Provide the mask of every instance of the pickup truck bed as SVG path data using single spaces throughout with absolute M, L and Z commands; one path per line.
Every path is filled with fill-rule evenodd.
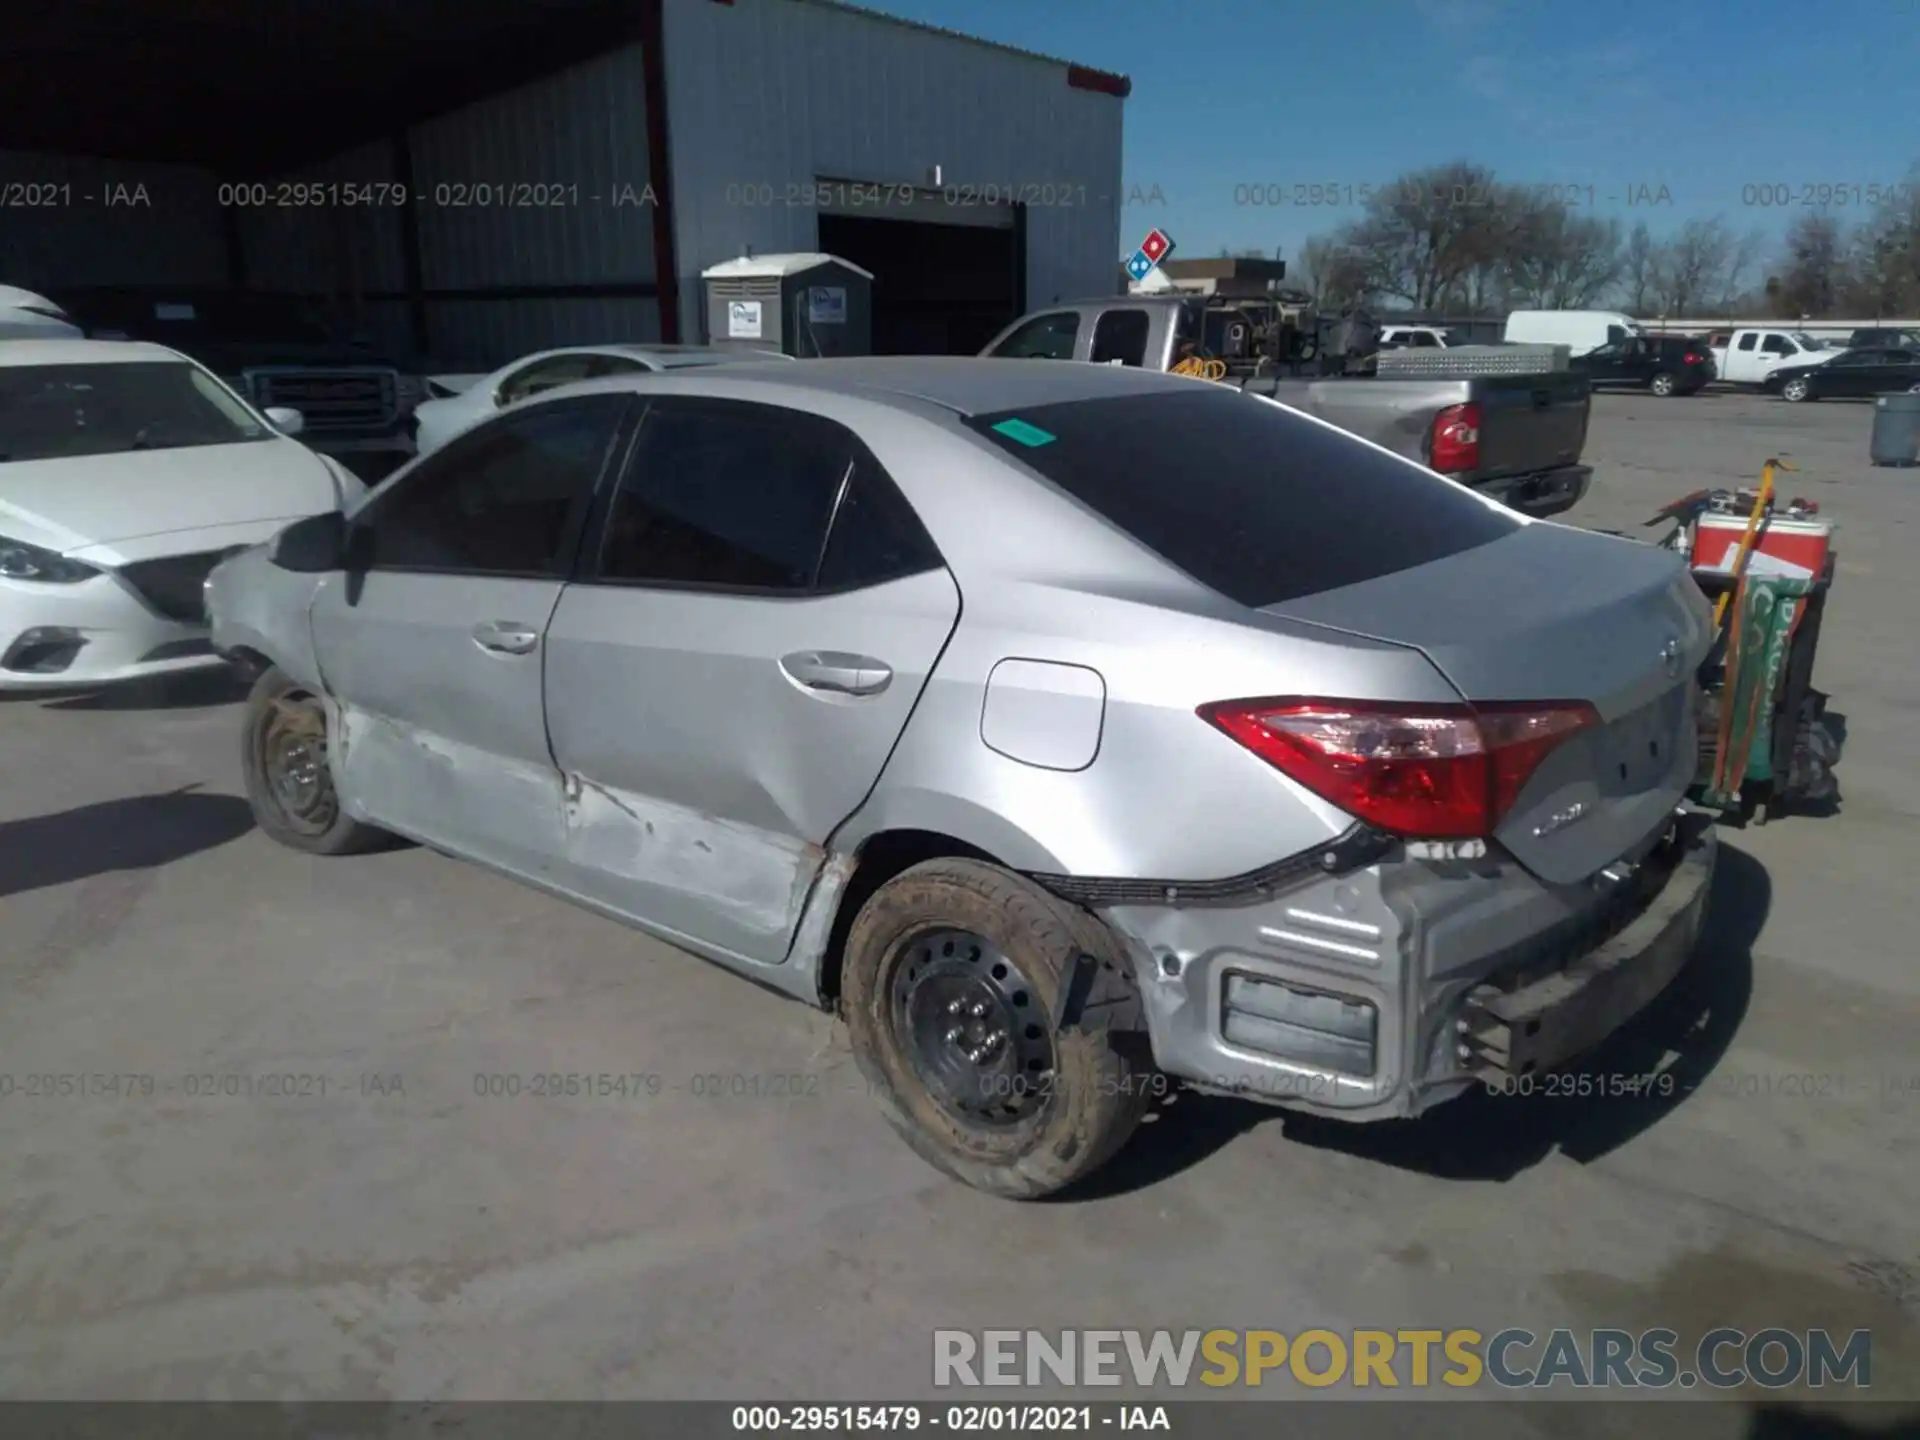
M 1423 465 L 1531 515 L 1542 517 L 1567 511 L 1583 497 L 1591 480 L 1591 468 L 1580 463 L 1590 409 L 1591 383 L 1583 373 L 1562 372 L 1445 378 L 1383 378 L 1367 374 L 1325 378 L 1239 377 L 1218 381 L 1264 395 Z M 1171 369 L 1201 331 L 1202 300 L 1186 296 L 1129 296 L 1054 305 L 1015 321 L 981 353 L 988 357 L 1043 358 Z M 1435 456 L 1435 433 L 1445 426 L 1457 441 Z
M 1590 383 L 1572 371 L 1549 374 L 1484 376 L 1469 379 L 1403 380 L 1361 376 L 1308 380 L 1258 378 L 1227 382 L 1274 399 L 1423 464 L 1431 464 L 1432 432 L 1436 416 L 1451 407 L 1472 404 L 1479 408 L 1479 465 L 1450 476 L 1516 508 L 1537 515 L 1555 514 L 1570 508 L 1587 492 L 1591 469 L 1581 464 L 1590 410 Z

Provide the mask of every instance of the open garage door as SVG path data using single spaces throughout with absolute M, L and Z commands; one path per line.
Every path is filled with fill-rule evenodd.
M 872 340 L 875 354 L 975 354 L 1024 309 L 1024 218 L 1016 207 L 948 207 L 935 191 L 927 196 L 925 208 L 941 217 L 937 224 L 921 218 L 885 218 L 827 211 L 818 216 L 819 249 L 872 272 Z

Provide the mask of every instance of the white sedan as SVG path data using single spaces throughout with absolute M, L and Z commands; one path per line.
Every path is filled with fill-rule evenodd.
M 229 554 L 265 541 L 293 520 L 349 506 L 366 490 L 347 470 L 289 437 L 303 422 L 295 410 L 256 411 L 200 365 L 167 347 L 147 343 L 36 339 L 0 341 L 0 691 L 88 687 L 223 663 L 212 650 L 204 620 L 202 586 L 213 565 Z
M 456 395 L 423 401 L 413 411 L 417 455 L 437 449 L 455 434 L 507 405 L 558 386 L 625 372 L 652 371 L 744 361 L 789 358 L 776 351 L 656 344 L 610 344 L 553 349 L 525 356 L 480 379 Z

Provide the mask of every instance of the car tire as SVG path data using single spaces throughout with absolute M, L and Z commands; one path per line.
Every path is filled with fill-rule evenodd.
M 1809 381 L 1802 377 L 1796 377 L 1783 383 L 1780 393 L 1782 398 L 1791 403 L 1801 403 L 1814 399 L 1812 387 Z
M 857 1063 L 890 1124 L 923 1160 L 969 1186 L 1005 1198 L 1030 1200 L 1056 1193 L 1093 1173 L 1125 1146 L 1161 1083 L 1141 1032 L 1055 1024 L 1059 999 L 1085 956 L 1097 965 L 1097 983 L 1125 996 L 1132 993 L 1131 973 L 1117 940 L 1093 917 L 1027 880 L 988 863 L 944 858 L 915 865 L 882 887 L 865 903 L 849 932 L 842 975 L 843 1009 Z
M 283 845 L 308 854 L 347 855 L 389 848 L 401 843 L 395 836 L 351 819 L 341 810 L 327 760 L 327 714 L 319 696 L 271 665 L 258 676 L 249 695 L 243 730 L 243 771 L 246 794 L 258 828 Z
M 1648 388 L 1655 397 L 1670 398 L 1676 393 L 1676 378 L 1665 371 L 1652 376 L 1648 383 Z

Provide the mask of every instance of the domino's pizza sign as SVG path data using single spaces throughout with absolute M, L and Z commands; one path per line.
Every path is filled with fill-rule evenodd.
M 1156 227 L 1145 238 L 1126 264 L 1126 270 L 1135 283 L 1143 281 L 1170 253 L 1173 248 L 1173 241 Z

